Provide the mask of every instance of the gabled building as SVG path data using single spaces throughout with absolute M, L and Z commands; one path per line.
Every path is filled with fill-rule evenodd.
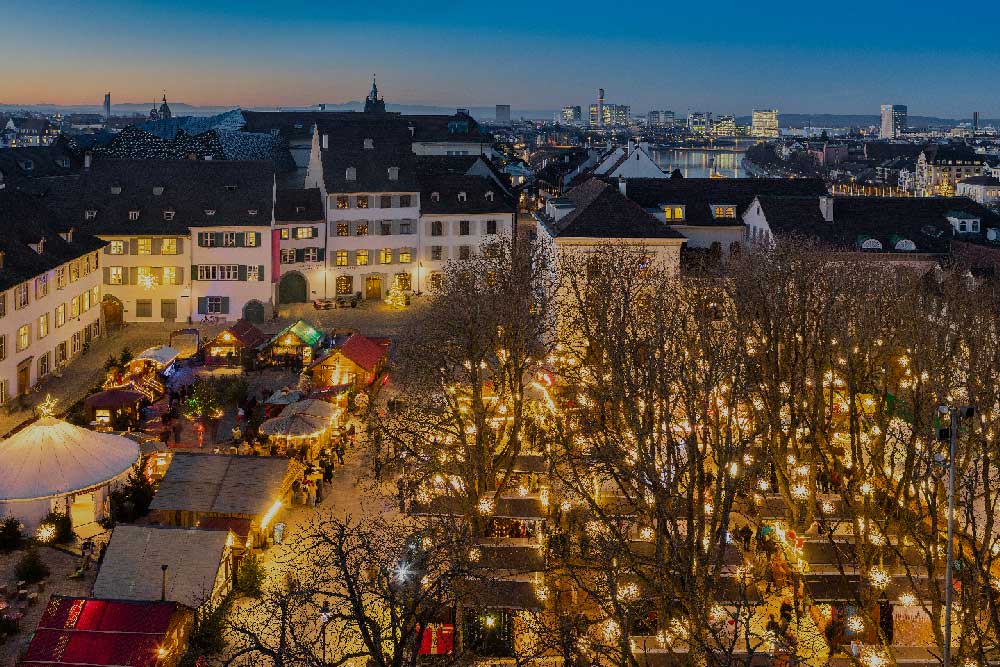
M 55 176 L 62 176 L 78 173 L 84 164 L 70 148 L 68 143 L 63 137 L 48 145 L 13 148 L 0 151 L 0 190 L 25 189 L 30 191 L 35 180 Z
M 679 273 L 681 249 L 687 238 L 671 226 L 657 219 L 642 207 L 627 197 L 617 187 L 597 178 L 592 178 L 568 192 L 565 197 L 547 200 L 545 211 L 535 213 L 537 237 L 540 241 L 551 243 L 557 253 L 589 253 L 605 243 L 618 242 L 645 248 L 662 264 Z
M 0 335 L 0 404 L 7 402 L 11 397 L 27 393 L 39 380 L 60 369 L 81 353 L 90 342 L 102 334 L 100 313 L 102 242 L 82 229 L 65 224 L 44 205 L 41 199 L 23 192 L 1 190 L 0 195 L 0 227 L 5 231 L 0 236 L 0 320 L 3 324 Z
M 59 127 L 51 123 L 46 118 L 32 117 L 9 117 L 0 132 L 2 139 L 1 147 L 12 147 L 45 146 L 51 144 L 60 134 Z
M 967 197 L 980 204 L 987 206 L 995 206 L 1000 203 L 1000 179 L 990 175 L 976 176 L 964 179 L 957 184 L 956 189 L 956 196 L 963 197 Z
M 274 219 L 274 171 L 270 162 L 183 160 L 128 161 L 106 160 L 96 161 L 78 176 L 52 182 L 47 200 L 58 212 L 64 225 L 73 225 L 108 242 L 102 256 L 107 324 L 124 321 L 199 321 L 209 316 L 230 322 L 243 318 L 260 323 L 273 309 L 272 280 L 278 279 L 271 260 L 271 229 Z
M 663 172 L 652 158 L 647 145 L 639 143 L 628 142 L 623 146 L 619 146 L 608 152 L 594 170 L 595 175 L 610 178 L 641 178 L 666 179 L 670 176 Z
M 933 145 L 924 149 L 917 158 L 915 176 L 915 189 L 918 196 L 931 196 L 938 195 L 951 196 L 955 194 L 957 183 L 964 179 L 984 175 L 985 159 L 966 144 L 950 144 L 948 145 Z
M 326 297 L 331 287 L 326 264 L 327 236 L 327 221 L 320 187 L 289 190 L 278 190 L 276 194 L 274 242 L 281 277 L 278 298 L 280 303 L 302 302 Z

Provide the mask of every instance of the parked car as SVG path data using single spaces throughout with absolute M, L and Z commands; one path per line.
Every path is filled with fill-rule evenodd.
M 313 302 L 314 309 L 318 310 L 322 310 L 335 309 L 337 306 L 337 299 L 315 299 Z

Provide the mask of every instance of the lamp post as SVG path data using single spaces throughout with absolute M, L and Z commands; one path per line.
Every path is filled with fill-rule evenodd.
M 321 636 L 322 652 L 322 663 L 323 667 L 327 667 L 326 638 L 326 632 L 327 626 L 330 620 L 330 610 L 328 601 L 324 599 L 320 612 L 320 617 L 322 637 Z
M 956 460 L 958 423 L 959 418 L 969 419 L 975 415 L 975 408 L 971 406 L 958 407 L 954 406 L 941 405 L 938 409 L 939 415 L 949 415 L 949 426 L 939 430 L 939 440 L 943 441 L 946 434 L 949 441 L 948 476 L 948 508 L 947 523 L 945 615 L 943 658 L 943 667 L 950 667 L 951 661 L 952 613 L 953 584 L 954 538 L 954 527 Z

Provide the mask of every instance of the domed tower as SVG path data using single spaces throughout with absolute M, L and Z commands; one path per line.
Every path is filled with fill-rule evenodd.
M 161 104 L 158 111 L 160 119 L 169 119 L 172 117 L 172 113 L 169 107 L 164 93 Z
M 373 80 L 371 92 L 367 98 L 366 96 L 364 111 L 367 113 L 385 113 L 386 109 L 384 100 L 378 97 L 378 91 L 375 79 L 375 75 L 373 73 Z

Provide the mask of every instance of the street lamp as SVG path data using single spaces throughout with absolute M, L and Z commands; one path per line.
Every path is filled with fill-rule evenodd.
M 326 642 L 326 632 L 327 626 L 330 620 L 330 609 L 328 601 L 324 599 L 320 612 L 320 617 L 322 636 L 321 640 L 322 646 L 322 661 L 323 667 L 326 667 L 327 663 Z
M 971 406 L 954 406 L 942 405 L 938 407 L 939 416 L 949 415 L 949 427 L 939 429 L 938 438 L 941 442 L 947 437 L 949 441 L 948 477 L 948 501 L 946 565 L 945 618 L 943 658 L 943 667 L 950 667 L 952 623 L 953 571 L 953 547 L 954 525 L 955 495 L 955 464 L 957 445 L 958 419 L 971 419 L 975 414 L 975 408 Z

